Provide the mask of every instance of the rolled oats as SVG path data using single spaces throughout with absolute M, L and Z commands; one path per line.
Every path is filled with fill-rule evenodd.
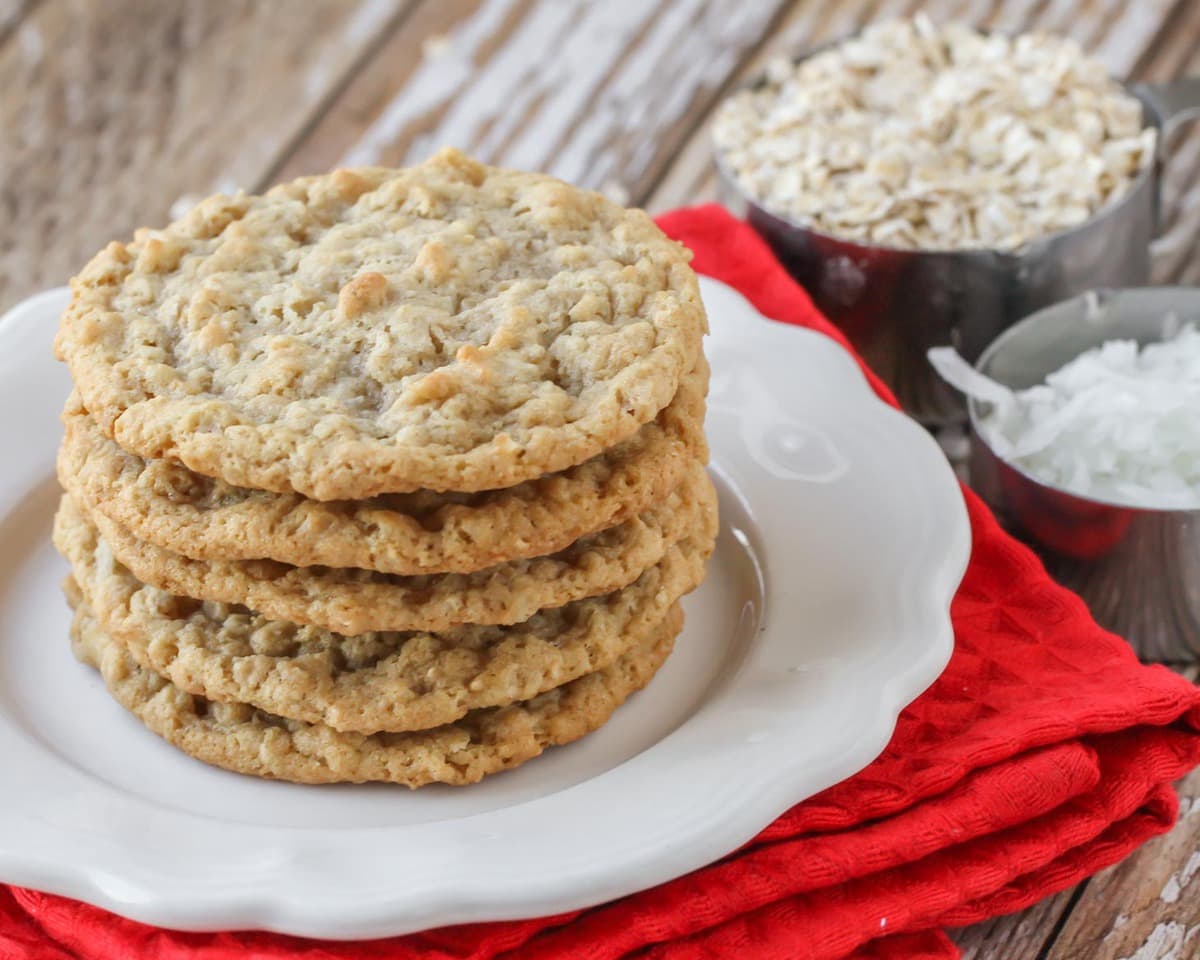
M 767 65 L 764 85 L 733 95 L 718 110 L 713 138 L 724 165 L 743 190 L 771 210 L 818 231 L 852 240 L 910 249 L 1017 248 L 1034 238 L 1075 226 L 1124 193 L 1155 153 L 1155 129 L 1143 127 L 1141 106 L 1071 39 L 1038 34 L 1014 37 L 982 33 L 958 23 L 938 27 L 922 17 L 880 24 L 796 64 L 782 59 Z

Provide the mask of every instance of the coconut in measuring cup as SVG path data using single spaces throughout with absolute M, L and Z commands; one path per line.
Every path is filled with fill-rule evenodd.
M 1001 335 L 972 367 L 942 351 L 932 352 L 931 362 L 967 393 L 972 433 L 970 481 L 1008 527 L 1039 548 L 1052 574 L 1084 595 L 1099 622 L 1126 636 L 1147 659 L 1191 660 L 1200 655 L 1200 292 L 1190 288 L 1145 288 L 1085 294 L 1037 312 Z

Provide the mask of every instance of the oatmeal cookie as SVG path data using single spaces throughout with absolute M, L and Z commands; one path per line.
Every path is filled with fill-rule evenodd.
M 455 722 L 429 730 L 404 733 L 346 733 L 321 725 L 284 719 L 243 704 L 211 702 L 185 692 L 137 662 L 121 644 L 106 633 L 84 603 L 78 604 L 72 626 L 72 642 L 77 658 L 99 670 L 112 696 L 154 733 L 196 759 L 240 773 L 301 783 L 384 781 L 416 788 L 430 783 L 467 784 L 534 758 L 548 747 L 568 743 L 600 727 L 629 696 L 647 684 L 665 660 L 682 625 L 682 612 L 676 604 L 645 642 L 608 666 L 520 703 L 474 711 Z
M 129 243 L 112 242 L 72 280 L 72 298 L 56 337 L 56 350 L 102 432 L 139 457 L 177 459 L 193 471 L 237 485 L 334 501 L 424 489 L 474 492 L 512 485 L 582 463 L 636 433 L 667 405 L 700 353 L 706 321 L 688 251 L 664 235 L 647 215 L 543 175 L 486 167 L 453 150 L 443 150 L 420 166 L 342 170 L 281 185 L 262 195 L 213 196 L 163 230 L 140 230 Z
M 343 634 L 407 630 L 442 631 L 464 624 L 512 624 L 526 620 L 539 610 L 622 589 L 661 560 L 671 545 L 686 537 L 700 535 L 716 521 L 716 492 L 701 465 L 695 464 L 683 483 L 657 506 L 623 523 L 580 540 L 555 555 L 505 563 L 471 574 L 439 574 L 405 577 L 349 568 L 297 567 L 270 561 L 197 561 L 142 542 L 99 512 L 89 516 L 117 560 L 139 580 L 180 596 L 242 605 L 272 619 L 320 627 Z M 68 495 L 63 502 L 64 523 L 82 523 L 85 513 Z
M 89 523 L 65 523 L 60 513 L 54 542 L 69 561 L 80 593 L 106 633 L 116 638 L 136 661 L 183 690 L 214 701 L 244 703 L 279 716 L 351 732 L 401 731 L 428 728 L 452 722 L 473 710 L 525 700 L 611 664 L 644 642 L 675 601 L 700 584 L 714 538 L 703 535 L 674 544 L 660 562 L 623 590 L 540 612 L 521 624 L 506 626 L 467 626 L 436 633 L 414 631 L 344 635 L 266 618 L 241 607 L 182 598 L 141 583 L 119 564 Z
M 233 486 L 195 473 L 170 460 L 147 460 L 128 453 L 102 434 L 74 394 L 64 411 L 65 436 L 58 458 L 59 482 L 86 506 L 111 518 L 143 541 L 195 559 L 220 560 L 270 559 L 298 566 L 355 567 L 393 574 L 470 573 L 502 562 L 555 553 L 576 540 L 636 516 L 671 492 L 694 460 L 708 461 L 703 426 L 708 369 L 702 358 L 698 367 L 686 376 L 676 397 L 660 415 L 630 438 L 578 466 L 503 489 L 471 494 L 439 494 L 426 491 L 361 500 L 317 501 L 295 494 L 280 494 Z

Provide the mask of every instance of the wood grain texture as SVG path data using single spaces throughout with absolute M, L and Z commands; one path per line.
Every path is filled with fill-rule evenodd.
M 1200 258 L 1196 255 L 1200 240 L 1200 125 L 1193 121 L 1168 138 L 1164 146 L 1165 172 L 1163 187 L 1164 233 L 1154 247 L 1154 280 L 1158 283 L 1178 283 L 1192 285 L 1200 283 Z M 1139 69 L 1140 76 L 1152 82 L 1162 82 L 1174 77 L 1200 73 L 1200 52 L 1196 40 L 1200 33 L 1200 3 L 1185 3 L 1160 33 L 1159 41 Z
M 1060 556 L 1046 556 L 1046 568 L 1053 578 L 1086 599 L 1093 617 L 1104 627 L 1127 639 L 1143 660 L 1184 666 L 1200 658 L 1200 590 L 1196 589 L 1200 571 L 1200 517 L 1179 513 L 1144 513 L 1134 517 L 1119 544 L 1103 557 L 1082 561 Z
M 1069 890 L 1048 898 L 1017 914 L 999 917 L 958 930 L 950 931 L 951 938 L 960 949 L 964 960 L 1034 960 L 1052 938 L 1059 923 L 1071 909 L 1077 896 L 1077 890 Z
M 282 146 L 293 139 L 375 36 L 403 12 L 403 0 L 366 0 L 360 3 L 320 0 L 304 4 L 302 17 L 287 0 L 196 3 L 143 0 L 114 4 L 91 0 L 45 0 L 26 17 L 0 52 L 0 127 L 6 134 L 0 157 L 0 209 L 8 226 L 0 235 L 0 310 L 34 290 L 64 282 L 99 246 L 142 225 L 164 222 L 170 204 L 181 195 L 254 184 Z
M 0 45 L 4 44 L 21 21 L 32 8 L 36 0 L 0 0 Z
M 1091 879 L 1046 956 L 1046 960 L 1070 960 L 1085 957 L 1095 960 L 1180 960 L 1200 955 L 1200 773 L 1195 773 L 1181 784 L 1181 820 L 1172 832 L 1147 844 L 1124 862 Z
M 279 173 L 280 178 L 339 165 L 402 164 L 418 160 L 442 145 L 455 145 L 491 162 L 546 171 L 635 202 L 659 175 L 700 116 L 706 114 L 747 51 L 756 47 L 785 0 L 675 0 L 669 3 L 566 3 L 559 0 L 486 0 L 481 3 L 424 3 L 403 35 L 395 37 L 349 87 Z

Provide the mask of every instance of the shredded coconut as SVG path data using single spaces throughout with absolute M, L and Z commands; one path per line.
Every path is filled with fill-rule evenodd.
M 1141 348 L 1132 340 L 1111 340 L 1082 354 L 1046 378 L 1043 384 L 1015 392 L 977 372 L 949 347 L 930 351 L 930 361 L 948 382 L 988 406 L 978 425 L 984 440 L 1000 456 L 1049 485 L 1092 498 L 1147 508 L 1185 510 L 1200 509 L 1200 333 L 1193 324 L 1180 325 L 1176 317 L 1166 321 L 1167 339 Z

